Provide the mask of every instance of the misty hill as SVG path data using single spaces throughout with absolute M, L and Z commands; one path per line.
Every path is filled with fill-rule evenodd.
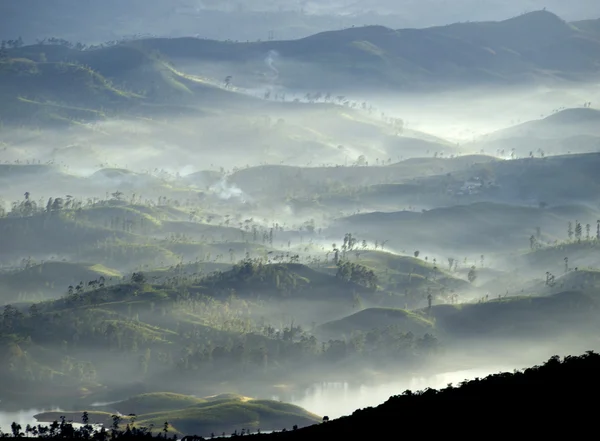
M 0 274 L 0 304 L 6 304 L 17 301 L 38 300 L 46 300 L 54 296 L 62 296 L 68 291 L 68 287 L 77 285 L 81 282 L 87 282 L 101 278 L 107 279 L 120 279 L 121 275 L 118 271 L 99 265 L 87 264 L 77 264 L 65 262 L 46 262 L 41 264 L 30 266 L 25 269 L 8 273 Z
M 522 138 L 536 138 L 547 139 L 566 138 L 585 135 L 594 136 L 600 136 L 600 131 L 599 127 L 600 119 L 600 111 L 592 108 L 574 108 L 560 111 L 544 118 L 540 120 L 531 121 L 512 127 L 498 131 L 484 137 L 485 142 L 499 141 L 503 139 L 508 140 L 512 140 Z
M 239 106 L 250 103 L 255 103 L 255 99 L 218 87 L 199 77 L 193 77 L 180 72 L 158 54 L 140 49 L 138 45 L 132 43 L 88 50 L 79 50 L 57 45 L 36 44 L 7 50 L 7 57 L 0 60 L 1 95 L 3 99 L 2 116 L 4 120 L 25 119 L 36 121 L 46 121 L 41 117 L 70 121 L 101 120 L 107 117 L 128 112 L 139 115 L 168 114 L 203 115 L 203 110 L 185 105 L 201 99 L 205 109 L 218 102 L 222 109 L 232 102 Z
M 558 79 L 562 77 L 593 74 L 598 68 L 595 62 L 600 52 L 600 42 L 595 34 L 573 27 L 550 12 L 538 11 L 499 22 L 463 23 L 434 28 L 394 30 L 380 26 L 369 26 L 321 33 L 300 40 L 251 43 L 236 43 L 189 39 L 148 39 L 139 43 L 149 50 L 156 50 L 182 64 L 228 62 L 230 74 L 237 78 L 249 79 L 248 70 L 265 70 L 264 61 L 270 50 L 279 53 L 277 65 L 279 83 L 291 88 L 316 88 L 339 89 L 352 86 L 363 88 L 381 87 L 400 88 L 436 83 L 494 83 L 505 84 L 547 78 Z M 305 63 L 301 78 L 296 72 L 299 63 Z
M 88 68 L 70 63 L 37 62 L 24 58 L 15 58 L 0 62 L 0 96 L 2 100 L 0 111 L 3 120 L 32 120 L 42 113 L 48 118 L 55 121 L 84 114 L 91 118 L 103 117 L 101 109 L 110 107 L 123 109 L 129 106 L 130 99 L 135 99 L 134 95 L 114 87 L 103 77 Z
M 365 332 L 374 329 L 383 329 L 392 326 L 398 327 L 404 332 L 410 332 L 418 336 L 422 336 L 427 333 L 433 332 L 434 328 L 434 324 L 425 317 L 419 314 L 399 309 L 383 308 L 369 308 L 342 319 L 326 323 L 318 327 L 317 333 L 328 336 L 338 337 L 342 335 L 350 336 L 352 332 L 359 331 Z
M 408 179 L 401 184 L 374 185 L 368 188 L 359 196 L 362 203 L 368 206 L 392 206 L 400 204 L 418 206 L 448 206 L 482 201 L 529 205 L 571 205 L 575 203 L 592 204 L 598 199 L 600 189 L 596 170 L 600 163 L 600 154 L 596 153 L 561 155 L 510 160 L 500 160 L 487 163 L 475 164 L 471 167 L 445 174 L 439 174 Z M 587 216 L 594 217 L 591 211 Z M 568 186 L 563 182 L 571 182 Z
M 595 33 L 568 24 L 550 12 L 538 11 L 499 22 L 463 23 L 440 27 L 395 30 L 380 26 L 359 27 L 320 33 L 300 40 L 241 43 L 184 38 L 169 39 L 149 38 L 98 49 L 82 51 L 45 45 L 31 46 L 8 52 L 12 59 L 39 60 L 42 52 L 51 64 L 73 62 L 86 66 L 116 84 L 135 85 L 134 92 L 164 100 L 181 99 L 197 93 L 209 100 L 228 100 L 228 95 L 201 79 L 209 77 L 219 83 L 227 76 L 233 76 L 242 87 L 254 87 L 256 83 L 269 84 L 264 76 L 274 73 L 265 61 L 271 52 L 276 54 L 275 67 L 279 84 L 288 88 L 342 90 L 353 86 L 361 88 L 387 88 L 430 87 L 434 84 L 508 84 L 518 82 L 544 81 L 591 76 L 599 69 L 595 62 L 600 52 L 600 41 Z M 180 66 L 184 74 L 174 67 L 173 62 Z M 34 63 L 30 69 L 39 69 L 38 63 Z M 302 75 L 297 74 L 302 64 Z
M 550 272 L 558 277 L 565 273 L 565 258 L 568 259 L 568 268 L 572 269 L 577 268 L 584 270 L 590 267 L 595 268 L 600 264 L 598 255 L 599 245 L 594 235 L 591 240 L 573 241 L 565 240 L 565 238 L 557 243 L 546 244 L 542 243 L 538 249 L 532 250 L 520 256 L 516 262 L 517 266 L 522 266 L 537 271 L 539 278 L 543 279 L 546 272 Z
M 317 330 L 328 336 L 339 337 L 343 335 L 349 336 L 354 331 L 369 331 L 375 329 L 383 330 L 392 327 L 421 336 L 427 332 L 453 344 L 464 344 L 468 340 L 510 339 L 515 337 L 541 339 L 589 329 L 595 326 L 598 315 L 598 299 L 578 291 L 563 291 L 556 294 L 540 297 L 510 297 L 484 300 L 476 303 L 465 303 L 458 305 L 445 304 L 432 306 L 431 311 L 425 309 L 414 311 L 384 308 L 375 308 L 367 309 L 342 319 L 321 325 Z
M 397 430 L 397 417 L 401 414 L 418 425 L 423 426 L 431 423 L 433 412 L 436 423 L 428 432 L 435 436 L 444 436 L 457 419 L 467 414 L 485 424 L 496 425 L 497 417 L 509 402 L 514 413 L 524 414 L 533 407 L 556 419 L 557 425 L 544 426 L 528 420 L 516 422 L 510 419 L 495 428 L 495 433 L 508 436 L 516 430 L 526 436 L 554 436 L 559 433 L 564 434 L 584 433 L 587 429 L 571 424 L 581 416 L 591 417 L 592 409 L 585 403 L 584 396 L 597 393 L 600 389 L 596 372 L 600 365 L 600 355 L 591 352 L 577 357 L 568 356 L 561 360 L 557 355 L 542 365 L 511 373 L 501 373 L 464 382 L 438 390 L 410 391 L 392 397 L 381 405 L 356 411 L 351 415 L 295 431 L 266 435 L 255 435 L 250 438 L 286 440 L 339 439 L 360 438 L 378 440 L 388 439 L 391 433 Z M 564 403 L 571 403 L 567 410 Z
M 319 422 L 321 418 L 297 406 L 276 401 L 266 400 L 256 400 L 251 398 L 229 394 L 201 399 L 188 396 L 164 393 L 155 393 L 133 397 L 123 402 L 114 404 L 113 408 L 129 410 L 125 415 L 136 414 L 136 423 L 141 427 L 155 427 L 158 431 L 164 424 L 166 420 L 169 424 L 169 430 L 181 436 L 192 433 L 207 437 L 212 433 L 229 433 L 243 429 L 255 431 L 259 429 L 266 431 L 279 430 L 296 425 L 302 427 Z M 80 422 L 82 412 L 45 412 L 35 416 L 38 421 L 49 423 L 63 416 L 74 422 Z M 108 426 L 112 424 L 111 413 L 94 411 L 88 413 L 91 424 L 104 424 Z M 122 425 L 130 421 L 130 417 L 123 417 Z
M 297 167 L 273 165 L 253 167 L 235 172 L 228 181 L 243 189 L 248 194 L 256 198 L 269 198 L 291 196 L 300 197 L 304 196 L 313 197 L 315 193 L 319 194 L 333 192 L 344 195 L 347 190 L 352 194 L 354 189 L 369 185 L 400 182 L 419 176 L 444 174 L 471 167 L 475 164 L 493 161 L 492 157 L 473 155 L 468 155 L 446 159 L 436 158 L 415 158 L 386 166 L 326 167 Z
M 441 250 L 446 254 L 450 249 L 457 253 L 478 253 L 482 249 L 496 252 L 528 248 L 530 235 L 539 227 L 547 234 L 559 237 L 564 237 L 566 225 L 577 215 L 583 215 L 582 210 L 587 213 L 584 218 L 595 216 L 594 212 L 584 207 L 570 206 L 545 209 L 537 207 L 480 202 L 471 204 L 442 207 L 421 212 L 405 211 L 387 213 L 377 212 L 356 215 L 340 219 L 327 231 L 350 231 L 358 237 L 366 237 L 372 240 L 389 240 L 388 248 L 395 250 L 419 250 L 422 256 Z
M 586 32 L 600 36 L 600 19 L 595 19 L 593 20 L 584 20 L 573 22 L 572 24 L 579 29 L 586 31 Z

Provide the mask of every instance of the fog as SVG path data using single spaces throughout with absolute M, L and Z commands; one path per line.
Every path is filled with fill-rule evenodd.
M 23 41 L 5 42 L 0 53 L 0 426 L 6 430 L 13 419 L 28 425 L 34 412 L 17 409 L 58 409 L 74 421 L 84 409 L 106 412 L 100 416 L 137 414 L 144 423 L 162 425 L 165 418 L 179 418 L 178 435 L 234 432 L 226 406 L 266 406 L 274 416 L 247 423 L 266 431 L 318 422 L 381 403 L 407 389 L 443 388 L 467 379 L 538 365 L 554 355 L 575 355 L 599 348 L 600 230 L 600 89 L 594 57 L 600 46 L 600 33 L 594 22 L 576 25 L 563 21 L 598 16 L 593 3 L 546 4 L 562 17 L 543 10 L 498 23 L 465 23 L 474 20 L 504 19 L 542 5 L 505 2 L 445 5 L 347 2 L 257 3 L 188 2 L 185 6 L 150 2 L 135 22 L 131 16 L 142 3 L 118 3 L 109 12 L 93 2 L 76 5 L 64 0 L 39 28 L 34 11 L 10 10 L 23 15 Z M 75 43 L 114 40 L 156 23 L 162 13 L 165 21 L 152 34 L 196 37 L 167 39 L 143 37 L 89 48 Z M 269 19 L 302 17 L 286 38 L 311 35 L 307 40 L 281 41 L 277 30 L 262 38 Z M 404 27 L 461 22 L 444 29 L 391 31 L 381 27 L 351 26 L 367 16 L 380 25 Z M 67 8 L 74 17 L 87 16 L 72 29 L 59 26 Z M 31 42 L 61 28 L 67 41 Z M 219 416 L 217 425 L 202 425 L 205 407 Z M 233 30 L 228 36 L 214 17 L 227 17 Z M 291 408 L 282 421 L 280 401 L 301 407 Z M 182 16 L 207 33 L 198 37 Z M 192 419 L 183 411 L 199 404 Z M 202 27 L 204 13 L 211 17 L 211 26 Z M 43 423 L 57 417 L 54 412 L 40 417 Z

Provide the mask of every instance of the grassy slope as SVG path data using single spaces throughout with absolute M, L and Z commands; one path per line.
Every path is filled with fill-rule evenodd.
M 148 426 L 153 423 L 158 428 L 167 420 L 172 426 L 173 430 L 179 433 L 194 433 L 200 435 L 208 436 L 212 433 L 231 433 L 236 430 L 246 429 L 257 430 L 279 430 L 297 425 L 301 427 L 313 424 L 320 421 L 319 417 L 297 406 L 268 400 L 249 400 L 245 398 L 237 398 L 211 401 L 179 410 L 142 415 L 138 424 Z
M 340 320 L 324 324 L 320 328 L 323 332 L 349 335 L 355 330 L 366 331 L 377 328 L 381 329 L 390 326 L 397 326 L 405 332 L 412 332 L 417 335 L 422 335 L 427 332 L 450 339 L 476 338 L 537 337 L 554 332 L 559 333 L 574 330 L 578 325 L 586 326 L 597 318 L 598 299 L 576 291 L 566 291 L 543 297 L 511 297 L 495 299 L 480 303 L 452 305 L 434 305 L 429 313 L 426 309 L 418 311 L 409 311 L 387 308 L 375 308 L 367 309 Z
M 491 133 L 482 139 L 486 142 L 522 137 L 548 139 L 557 138 L 564 138 L 585 133 L 590 134 L 600 135 L 600 129 L 597 128 L 600 121 L 600 111 L 592 108 L 573 108 L 566 109 L 541 119 L 530 121 Z
M 446 159 L 424 158 L 407 160 L 388 166 L 348 167 L 298 167 L 274 165 L 253 167 L 239 171 L 233 174 L 230 181 L 254 197 L 265 197 L 282 196 L 293 194 L 312 196 L 329 191 L 343 192 L 345 188 L 404 181 L 421 176 L 446 174 L 451 173 L 464 169 L 481 162 L 489 162 L 493 158 L 482 156 L 465 156 L 460 158 Z
M 313 424 L 320 421 L 319 417 L 295 405 L 269 400 L 258 400 L 230 394 L 201 399 L 189 396 L 166 393 L 156 393 L 137 396 L 110 406 L 123 414 L 133 413 L 137 414 L 136 427 L 154 427 L 159 431 L 166 421 L 170 424 L 169 430 L 181 435 L 192 433 L 208 437 L 211 433 L 230 433 L 244 429 L 258 430 L 279 430 L 297 425 L 301 427 Z M 82 412 L 46 412 L 35 416 L 40 422 L 51 422 L 63 416 L 74 422 L 80 422 Z M 112 423 L 111 412 L 89 411 L 90 423 L 104 424 L 109 427 Z M 126 423 L 129 419 L 125 417 L 121 423 Z
M 434 326 L 431 321 L 419 314 L 399 309 L 387 308 L 370 308 L 352 315 L 343 319 L 321 325 L 317 331 L 328 335 L 349 335 L 354 331 L 369 331 L 373 329 L 381 329 L 390 326 L 398 326 L 405 332 L 411 332 L 419 337 L 426 333 L 434 331 Z
M 124 415 L 133 414 L 140 415 L 159 412 L 163 412 L 181 409 L 206 402 L 207 400 L 190 396 L 164 392 L 166 393 L 150 393 L 135 396 L 115 404 L 109 405 Z
M 101 275 L 106 278 L 113 277 L 118 278 L 122 275 L 117 271 L 98 264 L 90 264 L 59 262 L 46 262 L 14 273 L 0 275 L 0 287 L 8 292 L 17 293 L 43 293 L 47 294 L 60 292 L 65 293 L 69 285 L 75 286 L 82 280 L 85 284 L 89 281 L 98 279 Z M 8 300 L 3 296 L 3 300 Z

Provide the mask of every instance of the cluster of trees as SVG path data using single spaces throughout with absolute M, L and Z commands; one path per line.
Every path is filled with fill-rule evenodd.
M 264 331 L 272 338 L 260 340 L 249 335 L 237 342 L 221 345 L 200 344 L 192 340 L 180 356 L 176 364 L 181 373 L 189 372 L 196 376 L 201 373 L 203 377 L 222 375 L 224 379 L 231 375 L 274 374 L 285 371 L 289 373 L 296 368 L 324 367 L 336 363 L 351 365 L 355 363 L 373 368 L 385 361 L 403 362 L 407 363 L 416 362 L 421 357 L 435 353 L 439 347 L 439 341 L 431 334 L 418 337 L 411 333 L 407 333 L 394 326 L 381 329 L 375 329 L 368 332 L 356 331 L 346 339 L 337 339 L 320 342 L 313 336 L 292 325 L 280 331 L 273 329 Z M 186 335 L 194 335 L 193 331 Z
M 33 438 L 51 440 L 72 440 L 95 441 L 124 440 L 178 440 L 174 434 L 171 438 L 169 434 L 170 423 L 165 422 L 160 432 L 151 427 L 135 427 L 135 415 L 130 415 L 125 430 L 120 430 L 120 424 L 123 418 L 117 415 L 112 415 L 113 425 L 109 428 L 103 426 L 98 427 L 91 424 L 89 413 L 84 411 L 81 419 L 83 424 L 79 427 L 75 427 L 72 422 L 67 422 L 64 416 L 60 418 L 60 422 L 56 421 L 49 425 L 28 425 L 24 428 L 16 422 L 12 422 L 10 434 L 0 431 L 0 439 L 17 438 L 15 439 Z M 195 436 L 189 437 L 194 441 L 203 441 L 204 438 Z
M 217 273 L 201 278 L 198 287 L 184 284 L 173 287 L 147 284 L 147 277 L 141 272 L 132 273 L 129 283 L 111 286 L 102 278 L 70 287 L 63 299 L 32 305 L 26 313 L 7 304 L 0 319 L 0 342 L 4 340 L 9 362 L 5 367 L 6 382 L 17 378 L 28 383 L 50 381 L 61 386 L 67 379 L 92 388 L 105 374 L 96 371 L 94 360 L 79 360 L 77 356 L 84 347 L 86 352 L 93 349 L 104 353 L 103 360 L 115 356 L 123 366 L 124 371 L 137 372 L 146 378 L 167 368 L 193 373 L 201 369 L 204 375 L 254 374 L 281 372 L 297 367 L 300 360 L 304 365 L 368 360 L 367 354 L 404 360 L 427 353 L 435 348 L 433 336 L 418 338 L 394 328 L 366 333 L 358 332 L 343 340 L 320 341 L 299 326 L 293 324 L 277 328 L 253 317 L 251 303 L 235 296 L 235 287 L 255 289 L 259 292 L 270 286 L 288 293 L 300 288 L 303 279 L 298 279 L 283 266 L 245 259 L 227 273 Z M 350 280 L 375 290 L 376 280 L 371 270 L 342 260 L 339 269 L 341 275 L 350 270 Z M 56 356 L 45 359 L 32 359 L 33 347 L 56 346 L 58 341 L 62 362 L 56 365 Z M 191 313 L 211 327 L 183 324 L 178 317 Z M 97 308 L 101 304 L 110 304 L 115 313 Z M 149 329 L 147 324 L 159 320 L 160 328 Z M 221 301 L 214 298 L 220 293 L 225 294 Z
M 586 224 L 584 228 L 581 223 L 576 220 L 574 224 L 569 221 L 567 231 L 568 240 L 571 241 L 575 240 L 577 243 L 581 243 L 582 239 L 589 241 L 593 239 L 600 241 L 600 220 L 597 220 L 596 224 L 596 233 L 595 238 L 592 237 L 591 232 L 591 224 Z M 583 231 L 585 227 L 585 236 L 583 236 Z
M 340 260 L 337 264 L 337 268 L 336 277 L 341 280 L 353 282 L 357 284 L 365 287 L 371 290 L 376 290 L 378 285 L 378 279 L 373 270 L 369 269 L 362 265 L 345 260 Z

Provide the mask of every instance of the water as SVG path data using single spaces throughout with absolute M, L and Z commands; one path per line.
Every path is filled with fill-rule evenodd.
M 353 385 L 344 382 L 336 383 L 331 382 L 317 383 L 303 392 L 284 396 L 273 396 L 272 399 L 290 402 L 318 415 L 334 418 L 350 414 L 357 409 L 372 406 L 376 406 L 386 401 L 390 396 L 399 394 L 408 389 L 415 391 L 429 387 L 438 389 L 446 387 L 450 383 L 456 385 L 466 379 L 481 378 L 491 374 L 503 371 L 512 371 L 512 368 L 502 367 L 497 368 L 464 370 L 424 377 L 418 377 L 375 385 Z M 0 410 L 0 430 L 4 432 L 10 432 L 11 422 L 18 422 L 24 430 L 27 424 L 34 425 L 41 424 L 35 420 L 34 415 L 47 411 L 58 411 L 57 407 L 52 409 L 33 409 L 10 412 Z M 93 403 L 91 407 L 113 404 L 111 403 Z
M 427 378 L 423 377 L 416 377 L 406 380 L 377 385 L 352 385 L 348 383 L 318 383 L 307 389 L 303 394 L 293 395 L 288 397 L 274 396 L 273 399 L 290 402 L 318 415 L 336 418 L 350 414 L 357 409 L 380 405 L 393 395 L 398 395 L 408 389 L 414 391 L 425 389 L 429 387 L 437 389 L 444 388 L 450 383 L 456 386 L 461 382 L 467 379 L 482 378 L 488 375 L 505 371 L 513 371 L 511 369 L 501 367 L 494 369 L 475 369 L 459 371 L 435 375 Z
M 57 408 L 52 408 L 50 409 L 32 409 L 8 412 L 0 410 L 0 431 L 7 433 L 11 433 L 11 425 L 14 421 L 22 426 L 22 432 L 28 424 L 32 426 L 40 424 L 34 417 L 34 415 L 44 412 L 51 411 L 57 411 Z
M 16 411 L 4 411 L 0 409 L 0 432 L 11 433 L 11 426 L 14 421 L 20 425 L 21 425 L 21 431 L 24 432 L 27 425 L 35 426 L 40 425 L 45 426 L 49 426 L 51 422 L 39 422 L 33 416 L 45 412 L 59 412 L 62 410 L 57 407 L 50 407 L 52 408 L 40 409 L 31 409 Z M 76 428 L 83 426 L 81 423 L 70 423 Z M 100 429 L 101 425 L 91 425 L 96 429 Z

